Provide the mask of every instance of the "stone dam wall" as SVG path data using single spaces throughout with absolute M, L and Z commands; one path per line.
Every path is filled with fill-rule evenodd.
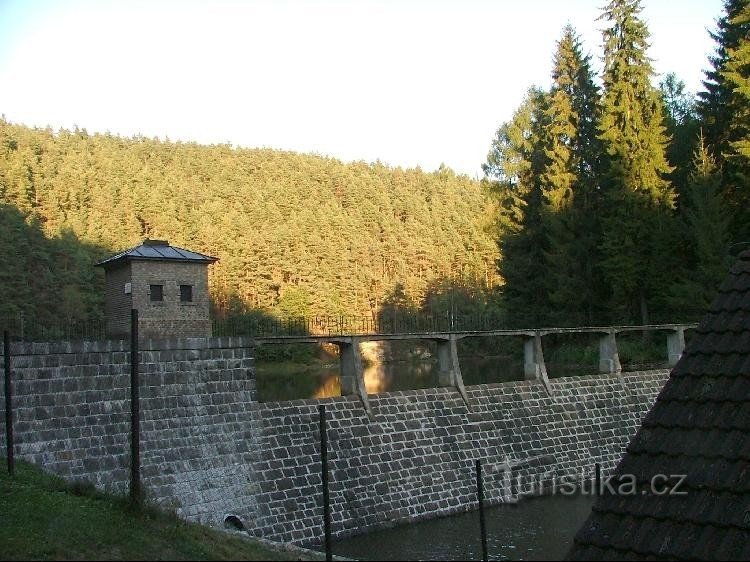
M 455 389 L 439 388 L 370 395 L 374 419 L 368 417 L 357 397 L 344 397 L 259 404 L 256 394 L 252 340 L 239 338 L 189 338 L 170 340 L 147 340 L 140 345 L 142 483 L 148 498 L 190 520 L 220 526 L 228 514 L 238 516 L 252 535 L 305 545 L 319 543 L 323 537 L 318 405 L 327 405 L 333 535 L 338 537 L 473 509 L 476 503 L 474 461 L 481 458 L 485 473 L 485 497 L 489 505 L 512 500 L 554 477 L 569 476 L 578 481 L 591 475 L 595 463 L 601 463 L 606 475 L 615 465 L 669 375 L 665 370 L 551 379 L 551 395 L 540 383 L 524 381 L 467 387 L 469 408 Z M 124 342 L 12 344 L 16 456 L 70 479 L 87 480 L 104 489 L 125 493 L 129 476 L 130 354 Z M 4 402 L 0 406 L 0 455 L 5 455 Z
M 437 517 L 476 508 L 475 459 L 483 460 L 485 474 L 485 499 L 490 505 L 514 499 L 539 483 L 564 476 L 580 481 L 582 477 L 593 477 L 594 463 L 601 463 L 605 475 L 614 468 L 669 375 L 667 370 L 625 373 L 622 377 L 603 375 L 551 379 L 552 396 L 539 383 L 517 382 L 467 387 L 470 410 L 455 390 L 442 388 L 386 393 L 369 397 L 376 420 L 370 421 L 357 398 L 347 397 L 260 404 L 258 417 L 260 424 L 260 458 L 253 473 L 258 477 L 257 518 L 249 526 L 258 536 L 304 544 L 319 542 L 323 534 L 320 490 L 318 404 L 327 405 L 332 526 L 333 535 L 341 537 L 404 522 Z M 505 464 L 513 466 L 509 474 L 504 468 Z
M 221 525 L 225 514 L 237 509 L 250 515 L 254 510 L 254 495 L 248 489 L 256 479 L 251 473 L 257 453 L 255 409 L 257 405 L 251 341 L 238 338 L 188 338 L 184 339 L 143 341 L 140 346 L 141 469 L 143 488 L 148 498 L 190 520 Z M 101 489 L 119 493 L 127 493 L 130 471 L 130 362 L 129 341 L 63 343 L 15 343 L 11 344 L 15 455 L 68 479 L 89 481 Z M 5 401 L 0 406 L 2 430 L 0 455 L 6 456 Z

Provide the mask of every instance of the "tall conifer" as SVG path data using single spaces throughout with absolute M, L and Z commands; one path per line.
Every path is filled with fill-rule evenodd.
M 666 177 L 671 171 L 665 155 L 668 140 L 663 122 L 663 108 L 658 92 L 650 83 L 654 73 L 647 55 L 649 32 L 639 15 L 642 10 L 640 0 L 611 0 L 601 16 L 609 25 L 604 31 L 604 88 L 600 138 L 604 141 L 608 158 L 607 170 L 603 186 L 606 191 L 607 209 L 603 217 L 602 272 L 612 290 L 613 304 L 620 314 L 626 314 L 629 320 L 639 311 L 642 323 L 649 323 L 649 303 L 657 299 L 664 289 L 662 282 L 672 264 L 659 251 L 671 227 L 669 215 L 674 205 L 674 192 Z
M 546 111 L 548 125 L 545 129 L 545 153 L 547 160 L 540 178 L 544 197 L 544 227 L 547 244 L 546 260 L 549 299 L 553 307 L 552 317 L 570 322 L 593 321 L 596 306 L 594 267 L 598 238 L 597 203 L 601 142 L 597 137 L 599 91 L 594 83 L 590 65 L 590 58 L 582 54 L 579 38 L 571 26 L 565 26 L 554 57 L 553 82 Z
M 706 142 L 720 172 L 722 193 L 730 206 L 733 218 L 731 230 L 734 243 L 750 241 L 750 174 L 748 170 L 750 163 L 750 0 L 725 0 L 723 16 L 718 19 L 716 32 L 710 34 L 716 42 L 715 54 L 708 59 L 711 65 L 703 82 L 705 90 L 699 93 L 699 112 L 705 133 Z
M 686 267 L 672 288 L 670 303 L 674 309 L 693 311 L 698 318 L 714 299 L 718 285 L 725 276 L 731 260 L 727 251 L 729 240 L 730 217 L 724 200 L 720 193 L 721 178 L 714 159 L 701 136 L 699 146 L 694 155 L 692 170 L 680 210 L 681 223 L 686 256 Z
M 548 100 L 545 93 L 537 89 L 532 89 L 511 120 L 499 128 L 483 169 L 491 184 L 499 205 L 498 229 L 500 254 L 499 271 L 504 282 L 503 293 L 511 324 L 536 325 L 545 318 L 549 309 L 549 303 L 546 297 L 545 239 L 541 223 L 541 209 L 543 198 L 539 177 L 546 159 L 542 141 L 544 129 L 547 123 L 545 108 Z
M 717 20 L 717 31 L 709 33 L 716 43 L 715 53 L 708 58 L 712 67 L 705 71 L 704 90 L 698 94 L 699 99 L 698 108 L 704 130 L 706 145 L 721 168 L 732 144 L 738 140 L 737 136 L 738 131 L 733 125 L 736 115 L 744 113 L 743 106 L 747 104 L 748 93 L 746 89 L 743 97 L 742 91 L 735 88 L 743 82 L 741 69 L 737 56 L 746 51 L 750 26 L 747 20 L 750 3 L 746 0 L 724 0 L 724 15 Z M 745 67 L 744 80 L 747 81 L 747 67 Z M 730 63 L 735 69 L 729 69 Z
M 664 106 L 665 122 L 667 133 L 671 139 L 667 152 L 667 158 L 670 164 L 674 169 L 670 176 L 670 180 L 677 193 L 677 206 L 679 207 L 684 194 L 692 167 L 693 157 L 698 145 L 700 125 L 697 113 L 695 96 L 685 90 L 685 84 L 673 73 L 667 73 L 659 83 L 660 92 Z

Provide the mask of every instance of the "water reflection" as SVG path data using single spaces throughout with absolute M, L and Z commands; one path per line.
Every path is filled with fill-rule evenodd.
M 390 391 L 433 387 L 437 385 L 437 376 L 438 370 L 436 364 L 427 362 L 419 363 L 389 363 L 372 365 L 365 368 L 364 377 L 367 392 L 372 394 Z
M 312 398 L 321 398 L 340 395 L 340 372 L 338 364 L 310 367 L 287 364 L 258 364 L 256 368 L 259 400 L 263 402 Z M 420 361 L 418 362 L 393 362 L 373 364 L 365 367 L 364 376 L 367 392 L 371 394 L 392 391 L 437 387 L 438 377 L 438 364 L 434 361 Z M 523 364 L 506 357 L 461 357 L 462 374 L 466 385 L 487 384 L 523 379 Z
M 320 385 L 315 391 L 313 398 L 324 398 L 333 396 L 337 396 L 341 395 L 340 378 L 338 371 L 333 373 L 329 373 L 322 377 Z M 280 400 L 280 398 L 276 398 L 276 400 Z

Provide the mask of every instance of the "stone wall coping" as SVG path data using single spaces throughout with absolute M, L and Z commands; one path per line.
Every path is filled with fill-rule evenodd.
M 11 342 L 11 355 L 27 356 L 34 355 L 97 353 L 130 352 L 130 342 L 128 338 L 118 340 L 80 341 L 32 342 Z M 219 337 L 152 338 L 139 340 L 139 351 L 167 351 L 213 349 L 254 348 L 255 343 L 253 337 L 231 336 Z M 0 344 L 0 358 L 5 354 Z

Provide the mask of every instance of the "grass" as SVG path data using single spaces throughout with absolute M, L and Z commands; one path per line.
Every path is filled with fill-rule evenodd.
M 240 560 L 294 560 L 293 554 L 274 551 L 252 541 L 180 520 L 176 515 L 160 511 L 152 507 L 132 508 L 126 499 L 101 493 L 84 484 L 70 484 L 27 463 L 17 461 L 15 477 L 8 476 L 4 458 L 0 463 L 0 556 L 4 560 Z

